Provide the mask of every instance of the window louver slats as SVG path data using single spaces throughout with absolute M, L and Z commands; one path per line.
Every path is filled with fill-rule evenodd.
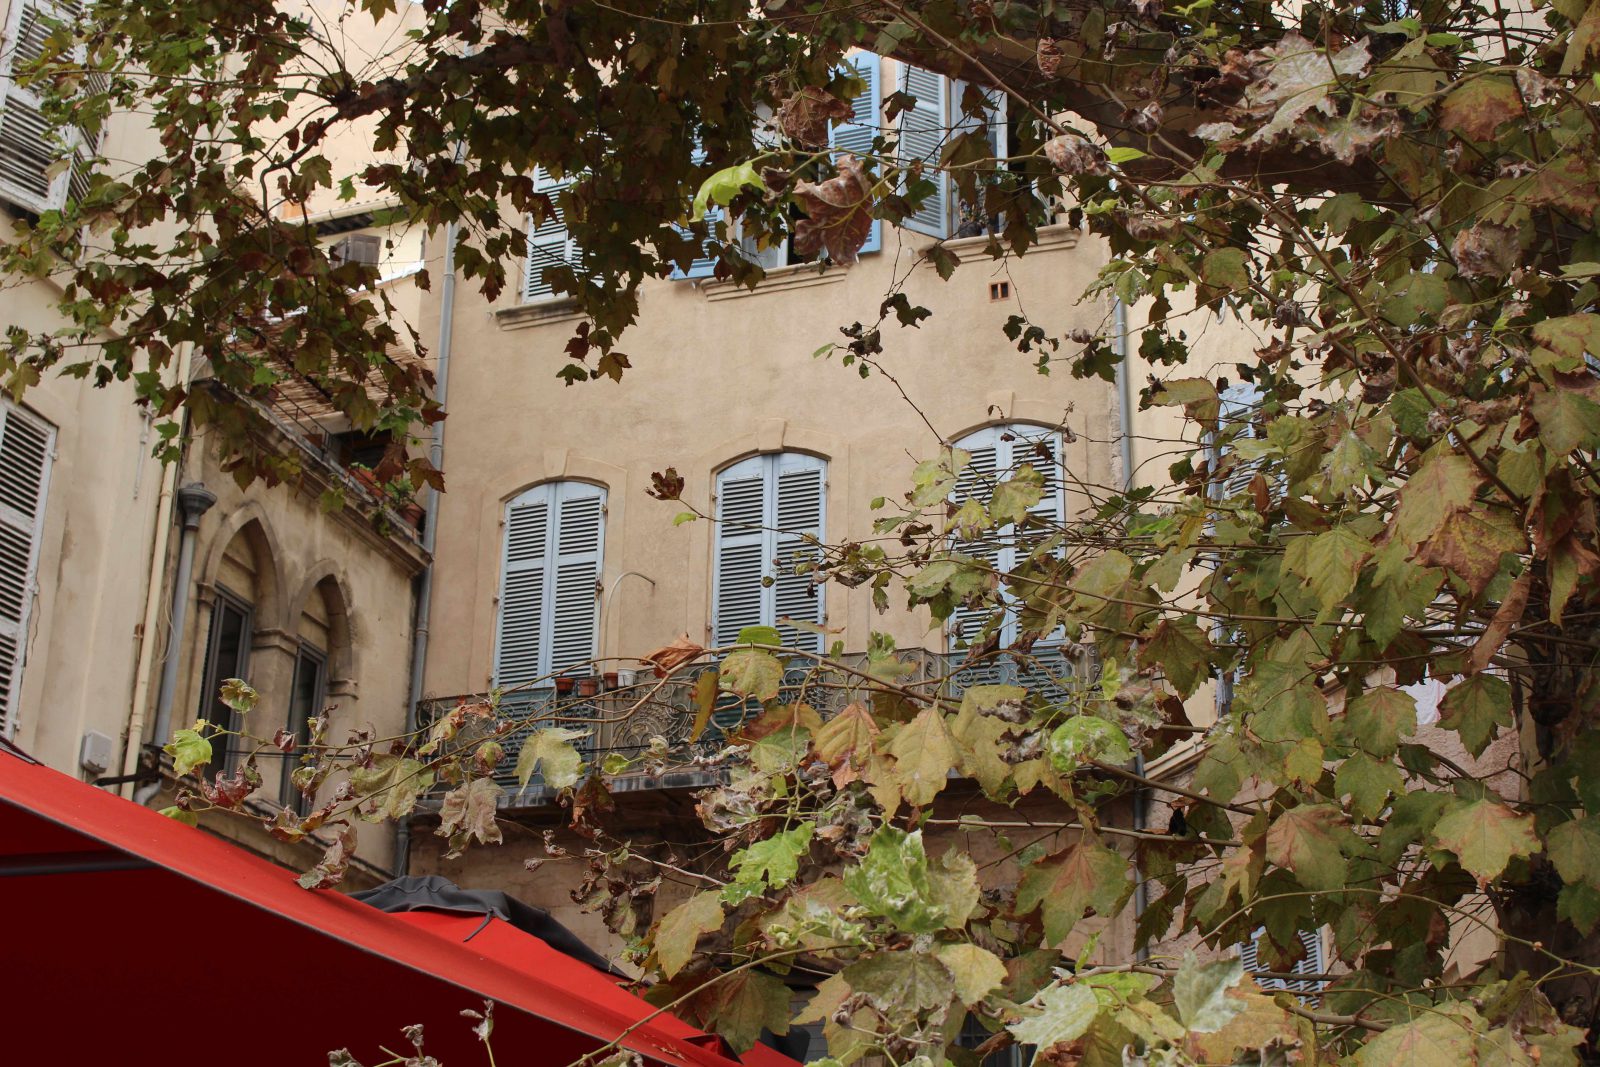
M 830 131 L 830 145 L 839 152 L 849 152 L 863 159 L 871 155 L 874 138 L 878 136 L 881 112 L 879 82 L 880 59 L 876 54 L 860 53 L 850 57 L 848 61 L 854 69 L 855 74 L 865 82 L 865 89 L 853 98 L 851 120 L 833 126 Z M 881 247 L 881 222 L 874 220 L 867 240 L 860 251 L 864 254 L 878 251 Z
M 742 628 L 761 624 L 763 594 L 762 579 L 763 565 L 762 544 L 757 543 L 722 546 L 715 575 L 713 639 L 718 646 L 735 642 Z
M 535 173 L 535 190 L 549 196 L 554 208 L 554 215 L 534 224 L 533 216 L 529 216 L 528 255 L 524 272 L 523 299 L 526 303 L 556 296 L 552 283 L 546 278 L 546 270 L 562 266 L 576 267 L 578 263 L 576 246 L 568 230 L 562 195 L 570 182 L 554 180 L 541 166 Z
M 777 626 L 786 644 L 814 650 L 820 646 L 820 635 L 777 624 L 783 617 L 820 624 L 826 620 L 824 592 L 814 587 L 811 573 L 795 574 L 795 564 L 816 554 L 814 540 L 822 537 L 825 519 L 826 464 L 820 459 L 794 452 L 752 457 L 722 472 L 717 478 L 717 523 L 711 637 L 718 646 L 734 643 L 743 627 L 759 625 Z
M 513 506 L 509 509 L 506 548 L 506 563 L 541 561 L 544 556 L 548 508 L 545 502 L 541 501 L 529 505 Z
M 496 663 L 496 685 L 506 687 L 521 684 L 543 676 L 539 644 L 545 579 L 543 567 L 538 567 L 507 574 L 504 580 L 500 609 L 500 638 Z
M 561 672 L 588 673 L 587 663 L 597 654 L 598 597 L 596 584 L 603 569 L 603 533 L 605 489 L 584 483 L 562 482 L 535 486 L 508 504 L 502 560 L 502 588 L 497 629 L 495 685 L 504 687 L 542 679 Z
M 899 90 L 916 97 L 916 105 L 902 114 L 899 135 L 899 152 L 904 163 L 919 161 L 932 165 L 937 163 L 949 131 L 948 104 L 948 85 L 943 76 L 903 63 L 900 68 Z M 950 235 L 950 189 L 948 179 L 942 172 L 930 169 L 925 173 L 937 189 L 925 199 L 915 214 L 903 221 L 906 227 L 941 239 Z
M 55 428 L 9 403 L 0 404 L 0 736 L 14 733 L 27 640 Z
M 983 428 L 955 443 L 972 457 L 959 476 L 952 497 L 958 504 L 974 498 L 987 501 L 998 483 L 1012 478 L 1023 464 L 1029 465 L 1043 476 L 1046 493 L 1029 512 L 1049 522 L 1060 522 L 1065 514 L 1061 482 L 1059 433 L 1043 427 L 1012 425 Z M 1011 665 L 992 660 L 978 663 L 958 673 L 957 687 L 1012 680 L 1038 690 L 1047 701 L 1066 699 L 1062 681 L 1071 671 L 1071 664 L 1058 648 L 1059 634 L 1035 644 L 1030 658 Z M 952 550 L 988 561 L 1002 577 L 1029 557 L 1028 535 L 1010 525 L 995 529 L 979 540 L 953 542 Z M 958 608 L 945 622 L 951 653 L 962 654 L 976 641 L 993 614 L 991 610 Z M 1020 634 L 1015 609 L 1008 610 L 995 634 L 1002 649 L 1013 644 Z
M 16 0 L 0 41 L 0 198 L 35 214 L 62 207 L 69 195 L 80 196 L 88 189 L 88 159 L 95 147 L 82 130 L 72 127 L 56 132 L 44 117 L 37 93 L 18 84 L 17 76 L 46 53 L 54 29 L 49 20 L 71 20 L 81 13 L 79 4 L 52 3 L 47 0 Z M 65 173 L 51 177 L 48 170 L 64 152 L 74 163 Z M 88 85 L 84 91 L 94 91 L 95 85 Z

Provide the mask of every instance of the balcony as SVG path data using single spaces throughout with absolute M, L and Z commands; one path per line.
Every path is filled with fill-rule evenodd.
M 721 783 L 726 775 L 714 762 L 726 738 L 760 713 L 759 705 L 724 694 L 700 738 L 690 743 L 695 718 L 694 681 L 701 668 L 691 668 L 666 681 L 643 671 L 632 683 L 605 689 L 600 678 L 575 678 L 571 693 L 544 687 L 503 695 L 497 708 L 500 720 L 525 723 L 498 738 L 505 751 L 493 777 L 504 786 L 501 807 L 526 808 L 552 803 L 556 793 L 536 774 L 525 787 L 519 787 L 514 770 L 523 743 L 533 730 L 555 725 L 591 729 L 589 736 L 574 742 L 588 766 L 598 766 L 614 755 L 627 760 L 630 766 L 608 782 L 612 793 L 660 789 L 695 789 Z M 975 667 L 961 669 L 964 654 L 946 654 L 917 649 L 897 652 L 896 686 L 957 698 L 966 687 L 981 684 L 1027 684 L 1050 700 L 1064 700 L 1075 679 L 1085 677 L 1090 665 L 1057 649 L 1037 649 L 1026 667 L 1003 655 Z M 779 701 L 810 705 L 825 719 L 855 700 L 869 700 L 874 686 L 868 672 L 868 655 L 860 653 L 843 656 L 839 666 L 791 665 L 784 678 Z M 418 709 L 421 730 L 459 706 L 489 704 L 489 693 L 430 698 Z

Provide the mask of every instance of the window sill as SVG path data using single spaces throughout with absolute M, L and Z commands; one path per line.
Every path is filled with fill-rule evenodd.
M 1081 230 L 1064 223 L 1059 223 L 1040 228 L 1037 232 L 1037 241 L 1029 247 L 1027 254 L 1033 254 L 1037 252 L 1076 247 L 1081 237 Z M 1002 241 L 1000 235 L 981 234 L 969 237 L 945 239 L 942 247 L 960 256 L 966 252 L 980 252 L 988 247 L 991 240 Z
M 575 298 L 560 296 L 499 309 L 492 312 L 498 326 L 503 330 L 527 328 L 542 325 L 575 321 L 585 317 Z
M 707 280 L 698 282 L 697 286 L 709 302 L 757 296 L 770 292 L 800 289 L 842 282 L 850 271 L 847 267 L 804 262 L 771 269 L 753 289 L 729 280 Z

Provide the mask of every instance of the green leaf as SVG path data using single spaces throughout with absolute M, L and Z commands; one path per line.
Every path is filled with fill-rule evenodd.
M 1593 448 L 1600 435 L 1600 407 L 1586 397 L 1572 390 L 1560 387 L 1551 389 L 1540 389 L 1533 392 L 1530 407 L 1541 440 L 1554 455 L 1564 456 L 1580 448 Z
M 729 862 L 734 872 L 733 882 L 722 891 L 723 902 L 735 905 L 767 889 L 779 889 L 789 884 L 798 875 L 800 859 L 808 853 L 815 825 L 807 822 L 752 844 L 736 853 Z
M 1491 139 L 1500 125 L 1523 114 L 1522 98 L 1511 76 L 1480 76 L 1465 80 L 1446 97 L 1440 108 L 1439 123 L 1445 129 L 1454 131 L 1469 139 L 1482 141 Z
M 1339 809 L 1330 804 L 1297 806 L 1287 809 L 1269 826 L 1265 841 L 1265 853 L 1268 863 L 1291 871 L 1299 882 L 1311 891 L 1337 890 L 1345 884 L 1347 865 L 1334 832 L 1343 819 Z
M 524 742 L 518 756 L 515 772 L 520 787 L 526 787 L 537 765 L 547 786 L 557 790 L 568 788 L 576 784 L 579 779 L 583 758 L 570 741 L 589 736 L 590 730 L 552 727 L 534 731 Z
M 1249 288 L 1250 283 L 1249 256 L 1242 248 L 1226 247 L 1209 252 L 1202 262 L 1200 273 L 1204 282 L 1232 292 Z
M 1048 944 L 1057 945 L 1066 938 L 1078 921 L 1091 909 L 1099 916 L 1109 918 L 1119 910 L 1132 889 L 1128 861 L 1117 852 L 1087 839 L 1076 842 L 1060 852 L 1034 863 L 1023 872 L 1017 891 L 1017 910 L 1022 916 L 1040 908 Z
M 1099 1001 L 1090 985 L 1078 981 L 1053 985 L 1043 990 L 1033 1002 L 1026 1007 L 1023 1019 L 1007 1027 L 1018 1043 L 1036 1047 L 1041 1053 L 1058 1044 L 1075 1040 L 1086 1033 L 1099 1011 Z
M 970 453 L 960 449 L 946 447 L 941 449 L 937 459 L 921 461 L 913 471 L 913 490 L 911 494 L 911 504 L 920 507 L 943 503 L 955 489 L 960 472 L 970 463 Z
M 711 203 L 726 207 L 744 188 L 763 189 L 763 184 L 753 162 L 745 162 L 735 166 L 721 169 L 704 180 L 694 199 L 692 209 L 692 221 L 699 221 L 703 219 Z
M 1107 149 L 1106 154 L 1107 159 L 1114 165 L 1119 165 L 1146 157 L 1147 153 L 1139 149 L 1129 146 L 1115 146 Z
M 1346 733 L 1350 742 L 1374 756 L 1388 758 L 1396 752 L 1401 738 L 1414 735 L 1417 724 L 1415 701 L 1411 695 L 1391 686 L 1379 686 L 1367 690 L 1348 704 L 1345 715 Z
M 1512 726 L 1511 697 L 1509 682 L 1495 675 L 1480 672 L 1450 687 L 1441 700 L 1439 725 L 1443 728 L 1457 731 L 1464 746 L 1475 757 L 1481 755 L 1499 728 Z
M 1461 1067 L 1478 1062 L 1475 1030 L 1463 1020 L 1440 1012 L 1426 1011 L 1410 1022 L 1390 1028 L 1359 1048 L 1354 1057 L 1356 1067 Z
M 931 900 L 943 914 L 945 928 L 958 930 L 964 927 L 978 905 L 981 892 L 975 862 L 964 850 L 950 846 L 935 863 L 928 865 L 928 874 L 932 892 Z
M 1129 762 L 1133 757 L 1133 751 L 1122 729 L 1109 721 L 1090 715 L 1078 715 L 1069 719 L 1051 734 L 1048 745 L 1049 754 L 1054 767 L 1063 774 L 1076 772 L 1085 762 L 1098 760 L 1118 764 Z
M 159 814 L 176 821 L 192 827 L 198 826 L 198 816 L 193 812 L 175 805 L 171 805 L 159 810 Z
M 1404 789 L 1404 779 L 1399 767 L 1392 761 L 1375 759 L 1364 753 L 1357 752 L 1341 764 L 1336 776 L 1335 787 L 1338 795 L 1350 797 L 1351 810 L 1364 819 L 1371 820 L 1380 814 L 1387 805 L 1391 793 L 1398 794 Z
M 1561 824 L 1548 834 L 1544 849 L 1566 883 L 1583 883 L 1600 890 L 1600 817 L 1587 815 Z
M 700 517 L 693 512 L 685 511 L 677 514 L 671 523 L 675 527 L 680 526 L 686 523 L 695 521 Z
M 690 961 L 700 935 L 720 929 L 723 921 L 723 911 L 718 891 L 700 892 L 662 917 L 656 929 L 654 947 L 664 976 L 670 980 Z
M 1189 416 L 1207 427 L 1214 427 L 1220 411 L 1220 399 L 1214 385 L 1204 378 L 1183 378 L 1169 380 L 1159 384 L 1152 396 L 1152 403 L 1162 406 L 1181 405 Z
M 1138 654 L 1141 667 L 1159 669 L 1181 697 L 1190 697 L 1201 682 L 1210 676 L 1213 656 L 1212 646 L 1191 615 L 1177 619 L 1162 620 Z
M 1284 564 L 1292 572 L 1305 578 L 1318 601 L 1323 619 L 1333 617 L 1335 608 L 1354 588 L 1363 563 L 1374 551 L 1372 543 L 1345 524 L 1323 533 L 1291 538 L 1284 557 Z
M 873 834 L 866 856 L 842 874 L 845 886 L 868 913 L 888 919 L 898 927 L 910 933 L 933 933 L 944 927 L 950 916 L 936 903 L 921 831 L 908 833 L 893 826 L 884 826 Z
M 775 627 L 761 625 L 744 627 L 740 630 L 736 643 L 742 645 L 753 645 L 776 646 L 781 647 L 783 643 L 781 635 Z
M 736 1053 L 742 1054 L 752 1049 L 765 1029 L 775 1034 L 786 1033 L 789 1027 L 791 994 L 781 979 L 754 968 L 728 975 L 709 985 L 701 998 L 697 998 L 699 1014 L 713 1024 L 717 1032 L 725 1037 Z
M 201 736 L 197 729 L 179 729 L 174 732 L 172 741 L 164 747 L 164 751 L 174 757 L 174 773 L 178 778 L 187 775 L 196 768 L 208 764 L 214 755 L 210 741 Z
M 1173 981 L 1173 997 L 1180 1019 L 1189 1030 L 1199 1033 L 1216 1033 L 1246 1006 L 1244 1002 L 1227 994 L 1241 982 L 1244 973 L 1242 961 L 1236 956 L 1201 964 L 1192 951 L 1187 951 Z
M 1029 464 L 1022 464 L 1011 478 L 996 485 L 988 504 L 988 510 L 995 523 L 1018 523 L 1025 519 L 1030 509 L 1037 505 L 1044 496 L 1044 477 Z
M 940 945 L 936 951 L 937 957 L 955 979 L 956 993 L 964 1005 L 970 1006 L 978 1003 L 1007 979 L 1007 971 L 1004 963 L 998 956 L 984 948 L 968 943 Z
M 1399 496 L 1399 505 L 1395 514 L 1395 533 L 1408 544 L 1414 545 L 1437 532 L 1452 513 L 1470 506 L 1483 479 L 1482 475 L 1467 457 L 1445 453 L 1432 455 L 1407 481 Z
M 778 694 L 783 674 L 782 664 L 772 653 L 757 649 L 739 649 L 729 654 L 721 666 L 720 683 L 724 689 L 740 696 L 751 697 L 763 702 L 775 699 Z
M 891 773 L 900 786 L 905 801 L 915 807 L 926 807 L 948 785 L 950 772 L 955 768 L 958 759 L 956 746 L 948 725 L 936 707 L 930 706 L 919 713 L 915 719 L 901 727 L 888 746 L 888 753 L 895 758 Z
M 1463 869 L 1482 881 L 1489 881 L 1499 876 L 1513 857 L 1529 857 L 1540 848 L 1532 817 L 1518 814 L 1501 803 L 1486 799 L 1468 802 L 1453 798 L 1448 811 L 1440 818 L 1433 831 L 1434 842 L 1455 854 Z

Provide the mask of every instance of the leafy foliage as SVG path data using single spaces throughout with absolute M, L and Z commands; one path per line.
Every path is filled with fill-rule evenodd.
M 2 252 L 11 272 L 61 278 L 66 332 L 6 331 L 3 371 L 16 391 L 53 366 L 104 380 L 130 377 L 155 411 L 217 425 L 245 475 L 293 473 L 257 447 L 228 402 L 165 376 L 180 346 L 194 343 L 229 396 L 255 396 L 289 367 L 325 386 L 359 427 L 403 431 L 435 417 L 422 372 L 388 355 L 400 337 L 360 265 L 337 265 L 274 206 L 335 189 L 328 139 L 358 127 L 383 154 L 360 178 L 400 202 L 399 220 L 455 232 L 458 269 L 494 297 L 523 250 L 522 220 L 556 208 L 532 183 L 535 166 L 572 180 L 559 203 L 585 258 L 545 277 L 584 314 L 565 380 L 622 376 L 640 286 L 710 251 L 719 276 L 754 285 L 762 270 L 735 250 L 728 223 L 849 263 L 871 226 L 914 215 L 942 170 L 973 217 L 999 220 L 990 254 L 1026 254 L 1059 193 L 1111 254 L 1088 296 L 1115 298 L 1142 316 L 1137 350 L 1154 372 L 1140 403 L 1185 425 L 1164 479 L 1097 488 L 1062 522 L 1033 511 L 1055 461 L 1033 456 L 957 501 L 973 457 L 946 444 L 922 462 L 866 541 L 829 547 L 813 574 L 946 619 L 988 614 L 966 651 L 972 667 L 1009 655 L 1017 686 L 925 685 L 880 634 L 844 711 L 829 721 L 781 698 L 788 663 L 772 633 L 740 640 L 700 682 L 694 736 L 703 739 L 724 696 L 765 707 L 716 757 L 728 781 L 699 797 L 698 813 L 723 847 L 693 875 L 712 882 L 636 942 L 681 1011 L 742 1047 L 789 1022 L 782 972 L 800 957 L 825 977 L 802 1018 L 822 1022 L 834 1059 L 940 1063 L 970 1015 L 1005 1042 L 1037 1044 L 1046 1062 L 1573 1063 L 1592 1058 L 1600 894 L 1592 820 L 1600 795 L 1599 629 L 1600 253 L 1593 226 L 1600 195 L 1600 6 L 1568 0 L 1533 8 L 1495 3 L 881 3 L 673 0 L 648 6 L 429 2 L 393 76 L 373 80 L 349 69 L 315 25 L 262 0 L 215 6 L 102 0 L 87 35 L 88 57 L 111 88 L 89 89 L 66 54 L 40 77 L 55 110 L 96 126 L 113 107 L 147 111 L 164 137 L 159 156 L 23 229 Z M 963 126 L 934 159 L 902 160 L 894 93 L 869 151 L 832 158 L 823 137 L 850 94 L 839 61 L 855 45 L 966 78 L 965 117 L 982 117 L 985 88 L 1007 95 L 1015 134 L 1007 160 Z M 1298 963 L 1302 931 L 1324 930 L 1335 960 L 1317 1005 L 1259 995 L 1231 961 L 1067 960 L 1066 947 L 1133 906 L 1141 941 L 1175 933 L 1219 956 L 1248 939 L 1274 972 Z M 496 784 L 470 756 L 499 735 L 497 712 L 462 707 L 405 755 L 445 784 L 440 829 L 455 849 L 499 840 Z M 1014 318 L 1007 337 L 1049 369 L 1111 380 L 1122 357 L 1109 332 L 1055 337 Z M 1051 811 L 1049 838 L 1007 847 L 984 869 L 954 848 L 928 859 L 935 827 L 1000 840 L 1022 802 Z M 586 831 L 604 807 L 605 767 L 584 781 L 554 728 L 541 756 Z M 1191 776 L 1152 784 L 1129 759 L 1155 760 L 1212 693 L 1219 720 L 1199 737 Z M 596 861 L 614 874 L 607 915 L 638 937 L 634 904 L 655 892 L 624 843 Z M 1250 324 L 1259 343 L 1202 366 L 1185 323 L 1220 312 Z M 309 768 L 348 761 L 371 789 L 403 790 L 367 742 L 308 753 Z M 1141 791 L 1176 801 L 1168 833 L 1120 823 Z M 858 322 L 841 346 L 869 374 L 886 335 Z M 687 639 L 651 658 L 666 678 L 709 652 Z M 187 772 L 211 758 L 199 727 L 170 746 Z M 1469 930 L 1487 932 L 1499 950 L 1477 962 L 1454 955 Z M 888 294 L 881 315 L 928 329 L 926 312 Z M 1414 685 L 1446 686 L 1436 722 L 1423 721 Z M 342 813 L 337 802 L 278 831 L 307 834 Z M 924 258 L 943 279 L 964 259 L 935 243 Z M 406 808 L 370 793 L 344 799 L 380 814 Z M 654 492 L 678 500 L 685 483 L 669 468 Z M 314 884 L 336 881 L 342 855 L 330 853 Z M 978 547 L 1011 547 L 1004 573 Z M 1052 668 L 1049 651 L 1094 670 Z

